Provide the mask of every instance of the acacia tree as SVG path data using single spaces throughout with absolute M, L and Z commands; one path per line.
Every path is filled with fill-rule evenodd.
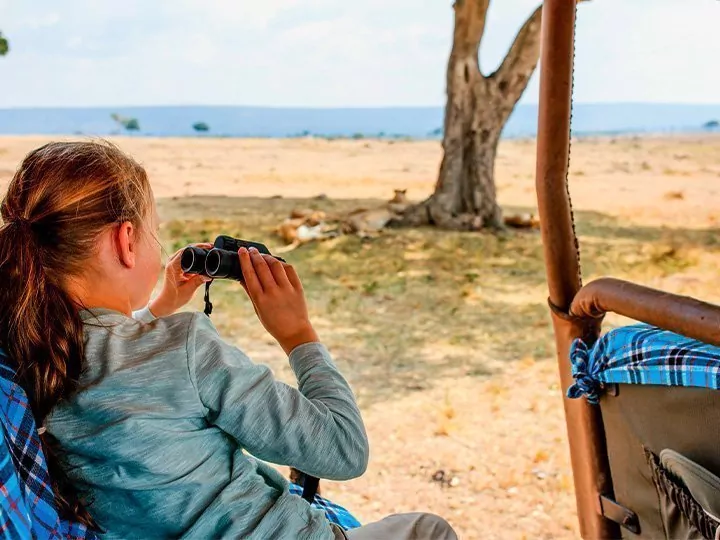
M 139 121 L 135 118 L 131 118 L 122 116 L 116 113 L 112 113 L 111 117 L 115 122 L 129 133 L 133 131 L 140 131 L 140 126 Z
M 494 165 L 498 143 L 503 129 L 537 65 L 540 52 L 542 6 L 538 7 L 523 25 L 506 56 L 497 70 L 489 75 L 482 74 L 479 63 L 479 49 L 483 35 L 490 0 L 455 0 L 453 7 L 455 20 L 453 42 L 447 69 L 447 97 L 442 145 L 444 153 L 434 193 L 426 200 L 406 210 L 398 224 L 410 226 L 431 224 L 445 229 L 475 230 L 485 227 L 502 227 L 502 214 L 496 200 Z

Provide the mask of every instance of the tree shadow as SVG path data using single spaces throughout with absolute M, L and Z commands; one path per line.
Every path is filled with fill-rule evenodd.
M 523 358 L 545 359 L 554 356 L 554 342 L 547 312 L 542 242 L 538 232 L 508 230 L 505 234 L 444 232 L 430 228 L 390 230 L 370 241 L 351 236 L 301 247 L 284 257 L 301 271 L 311 314 L 320 334 L 355 389 L 363 405 L 392 400 L 409 393 L 427 391 L 443 378 L 487 377 Z M 160 199 L 163 241 L 172 248 L 213 238 L 222 232 L 278 246 L 273 229 L 296 207 L 334 212 L 382 205 L 378 200 L 278 199 L 211 197 Z M 613 217 L 594 212 L 578 212 L 577 219 L 584 264 L 590 275 L 607 274 L 628 279 L 654 271 L 668 273 L 678 272 L 686 261 L 658 259 L 652 249 L 674 243 L 711 250 L 718 248 L 717 231 L 632 226 Z M 253 311 L 238 284 L 220 283 L 214 285 L 215 321 L 224 337 L 238 342 L 251 356 L 257 343 L 272 341 L 255 321 Z M 287 373 L 286 362 L 280 351 L 267 362 L 275 369 Z
M 577 214 L 577 227 L 579 236 L 589 236 L 601 238 L 611 238 L 644 242 L 680 241 L 688 247 L 715 249 L 720 248 L 720 228 L 715 227 L 707 228 L 689 228 L 670 226 L 645 226 L 629 224 L 624 220 L 597 212 L 590 212 L 584 211 Z

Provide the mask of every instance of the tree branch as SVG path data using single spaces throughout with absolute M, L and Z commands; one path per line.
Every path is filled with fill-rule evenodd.
M 539 6 L 527 20 L 517 35 L 508 53 L 497 71 L 488 78 L 495 83 L 500 93 L 506 100 L 511 109 L 522 95 L 538 63 L 540 54 L 542 6 Z
M 499 92 L 504 98 L 511 111 L 522 95 L 536 67 L 540 57 L 542 14 L 542 4 L 533 13 L 527 20 L 517 35 L 508 53 L 499 68 L 487 79 L 496 84 Z M 577 4 L 590 0 L 576 0 Z
M 453 43 L 453 55 L 460 55 L 464 56 L 473 55 L 478 56 L 478 49 L 484 33 L 486 18 L 490 0 L 455 0 L 453 7 L 455 14 L 454 36 Z

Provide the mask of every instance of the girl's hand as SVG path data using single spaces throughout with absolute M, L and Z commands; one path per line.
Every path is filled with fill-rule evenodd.
M 211 279 L 204 276 L 184 273 L 180 265 L 183 248 L 174 254 L 169 260 L 166 266 L 163 286 L 159 295 L 150 303 L 149 309 L 156 318 L 170 315 L 188 303 L 192 298 L 197 289 Z M 208 249 L 212 248 L 212 244 L 200 243 L 192 246 Z
M 296 347 L 306 343 L 318 341 L 318 337 L 310 322 L 303 290 L 299 277 L 292 266 L 281 262 L 269 255 L 260 254 L 255 248 L 242 248 L 238 251 L 244 279 L 243 285 L 254 306 L 257 316 L 267 331 L 273 336 L 288 355 Z

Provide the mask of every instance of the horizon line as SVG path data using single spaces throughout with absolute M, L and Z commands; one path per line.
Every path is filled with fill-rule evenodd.
M 137 109 L 164 108 L 233 108 L 279 110 L 357 110 L 422 109 L 442 109 L 446 105 L 364 105 L 330 106 L 273 105 L 250 105 L 228 104 L 144 104 L 140 105 L 43 105 L 31 106 L 27 105 L 15 106 L 0 106 L 0 111 L 28 110 L 67 109 Z M 585 102 L 573 102 L 573 106 L 581 105 L 586 106 L 653 106 L 720 107 L 720 102 L 715 103 L 677 102 L 631 101 Z M 528 106 L 537 107 L 538 103 L 519 103 L 517 106 Z

